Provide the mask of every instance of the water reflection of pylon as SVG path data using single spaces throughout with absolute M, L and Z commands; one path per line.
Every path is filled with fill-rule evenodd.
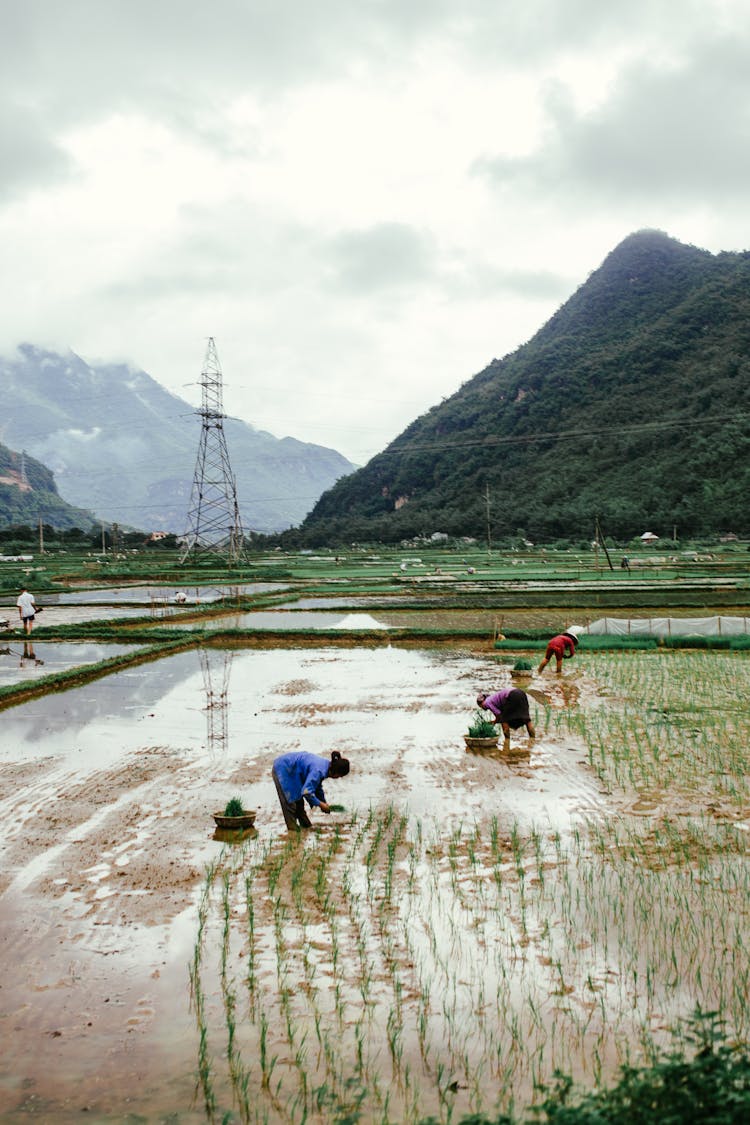
M 207 748 L 212 751 L 224 751 L 228 741 L 228 696 L 230 675 L 233 652 L 200 648 L 199 655 L 206 695 L 207 739 Z

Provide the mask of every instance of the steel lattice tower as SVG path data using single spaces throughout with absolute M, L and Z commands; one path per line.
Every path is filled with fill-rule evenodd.
M 202 427 L 188 513 L 188 529 L 185 536 L 186 542 L 181 561 L 185 560 L 191 553 L 209 553 L 225 555 L 230 563 L 235 563 L 241 558 L 244 548 L 244 536 L 238 504 L 235 479 L 231 469 L 223 424 L 223 397 L 222 374 L 214 339 L 210 337 L 201 378 L 202 396 L 201 410 L 195 412 L 202 418 Z

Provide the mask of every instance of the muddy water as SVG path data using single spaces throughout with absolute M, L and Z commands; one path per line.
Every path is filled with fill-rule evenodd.
M 194 1017 L 190 1010 L 187 967 L 195 940 L 196 898 L 206 864 L 220 853 L 211 813 L 236 794 L 257 813 L 259 838 L 282 838 L 283 823 L 269 771 L 275 755 L 298 748 L 324 754 L 336 746 L 353 762 L 350 777 L 328 785 L 327 797 L 353 811 L 395 802 L 447 826 L 493 811 L 504 825 L 541 823 L 565 832 L 583 816 L 605 817 L 610 809 L 579 747 L 550 733 L 529 748 L 525 735 L 513 737 L 514 748 L 531 751 L 513 763 L 467 754 L 461 737 L 473 712 L 475 691 L 507 682 L 508 672 L 490 656 L 381 649 L 185 653 L 4 712 L 0 768 L 0 927 L 3 938 L 0 1110 L 10 1122 L 34 1114 L 46 1120 L 121 1120 L 125 1113 L 176 1114 L 181 1122 L 206 1119 L 194 1099 L 196 1056 Z M 589 681 L 572 675 L 560 681 L 533 682 L 534 706 L 579 706 L 596 695 Z M 316 816 L 321 831 L 330 832 L 336 819 Z
M 378 612 L 376 616 L 368 613 L 360 612 L 356 613 L 296 611 L 259 611 L 237 614 L 223 614 L 211 617 L 204 622 L 174 623 L 173 627 L 180 629 L 214 629 L 316 631 L 330 629 L 360 630 L 373 628 L 380 629 L 396 627 L 388 623 L 388 614 Z M 417 614 L 413 618 L 417 618 L 421 615 Z
M 459 611 L 416 610 L 399 612 L 384 608 L 380 605 L 368 612 L 362 609 L 331 611 L 326 610 L 280 609 L 214 616 L 198 627 L 209 629 L 221 628 L 249 630 L 311 630 L 388 628 L 396 630 L 403 628 L 440 630 L 448 632 L 461 632 L 467 630 L 485 631 L 489 640 L 494 637 L 499 621 L 498 615 L 490 611 L 465 610 Z M 190 624 L 183 625 L 177 627 L 193 628 Z
M 285 583 L 249 583 L 233 587 L 199 586 L 182 588 L 173 586 L 126 586 L 64 592 L 39 595 L 36 600 L 43 609 L 37 617 L 37 627 L 45 627 L 110 620 L 116 621 L 149 616 L 160 622 L 166 617 L 171 620 L 192 607 L 218 602 L 224 597 L 235 597 L 286 589 Z M 6 598 L 4 603 L 7 608 L 1 613 L 10 623 L 10 630 L 16 638 L 23 635 L 14 601 Z M 175 602 L 175 595 L 180 591 L 185 594 L 186 601 L 182 603 Z
M 35 680 L 51 673 L 89 664 L 132 650 L 135 646 L 115 644 L 109 645 L 82 642 L 72 643 L 39 641 L 32 635 L 30 639 L 23 640 L 21 635 L 0 642 L 0 685 L 15 683 L 27 680 Z
M 383 628 L 399 629 L 404 628 L 439 630 L 447 632 L 482 631 L 491 640 L 497 633 L 538 630 L 548 630 L 553 633 L 574 622 L 587 624 L 602 616 L 604 611 L 599 607 L 519 609 L 458 609 L 446 610 L 430 607 L 427 601 L 422 609 L 398 610 L 398 597 L 378 598 L 327 597 L 323 598 L 306 598 L 267 610 L 214 615 L 203 623 L 174 624 L 177 628 L 285 630 L 309 630 Z M 696 607 L 663 610 L 663 615 L 677 617 L 696 617 Z M 607 616 L 625 618 L 635 616 L 634 611 L 606 609 Z M 706 608 L 700 611 L 700 616 L 711 616 L 725 611 Z M 662 610 L 649 610 L 649 616 L 660 616 Z
M 56 605 L 87 605 L 104 603 L 112 605 L 123 603 L 148 603 L 152 601 L 172 601 L 177 593 L 183 593 L 193 602 L 212 602 L 227 596 L 245 595 L 287 589 L 287 583 L 246 583 L 232 586 L 202 585 L 197 586 L 143 585 L 110 586 L 43 594 L 37 597 L 38 603 L 43 606 Z M 15 599 L 0 598 L 0 604 L 15 607 Z
M 44 609 L 43 615 L 38 616 L 36 620 L 37 624 L 33 636 L 37 635 L 39 627 L 46 627 L 67 624 L 79 624 L 112 619 L 118 620 L 148 615 L 148 609 L 132 607 L 100 606 L 51 606 Z M 11 618 L 11 637 L 0 638 L 0 645 L 22 639 L 24 635 L 22 627 Z

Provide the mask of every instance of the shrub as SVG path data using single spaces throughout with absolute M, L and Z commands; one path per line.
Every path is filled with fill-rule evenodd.
M 717 1012 L 704 1013 L 699 1010 L 694 1014 L 677 1046 L 650 1066 L 622 1066 L 618 1083 L 611 1088 L 581 1093 L 567 1076 L 558 1074 L 556 1085 L 542 1089 L 546 1096 L 541 1105 L 532 1107 L 520 1116 L 471 1114 L 460 1119 L 457 1125 L 521 1125 L 532 1121 L 539 1125 L 673 1125 L 689 1122 L 693 1125 L 744 1125 L 750 1118 L 750 1056 L 746 1043 L 728 1043 Z M 433 1125 L 434 1118 L 421 1119 L 420 1125 Z
M 619 1083 L 611 1089 L 587 1094 L 576 1104 L 565 1104 L 573 1084 L 565 1077 L 542 1105 L 547 1121 L 565 1125 L 662 1125 L 666 1122 L 683 1122 L 732 1125 L 750 1120 L 750 1059 L 746 1046 L 727 1043 L 717 1012 L 704 1013 L 699 1011 L 691 1019 L 684 1039 L 696 1051 L 692 1060 L 687 1060 L 683 1044 L 657 1061 L 653 1066 L 640 1067 L 622 1066 Z

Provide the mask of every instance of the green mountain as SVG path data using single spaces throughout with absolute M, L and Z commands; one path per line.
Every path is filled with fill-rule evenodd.
M 675 525 L 681 537 L 727 531 L 750 533 L 750 252 L 713 254 L 650 230 L 628 236 L 529 342 L 474 376 L 453 395 L 413 422 L 394 442 L 362 468 L 324 493 L 299 529 L 298 537 L 309 544 L 367 539 L 389 542 L 435 532 L 484 537 L 489 509 L 493 536 L 514 535 L 520 530 L 533 539 L 590 538 L 597 515 L 605 532 L 623 540 L 648 530 L 669 537 Z
M 52 472 L 43 464 L 30 456 L 13 451 L 0 443 L 0 528 L 16 525 L 36 526 L 41 519 L 43 524 L 62 529 L 77 527 L 87 531 L 95 524 L 90 512 L 71 506 L 59 496 Z

